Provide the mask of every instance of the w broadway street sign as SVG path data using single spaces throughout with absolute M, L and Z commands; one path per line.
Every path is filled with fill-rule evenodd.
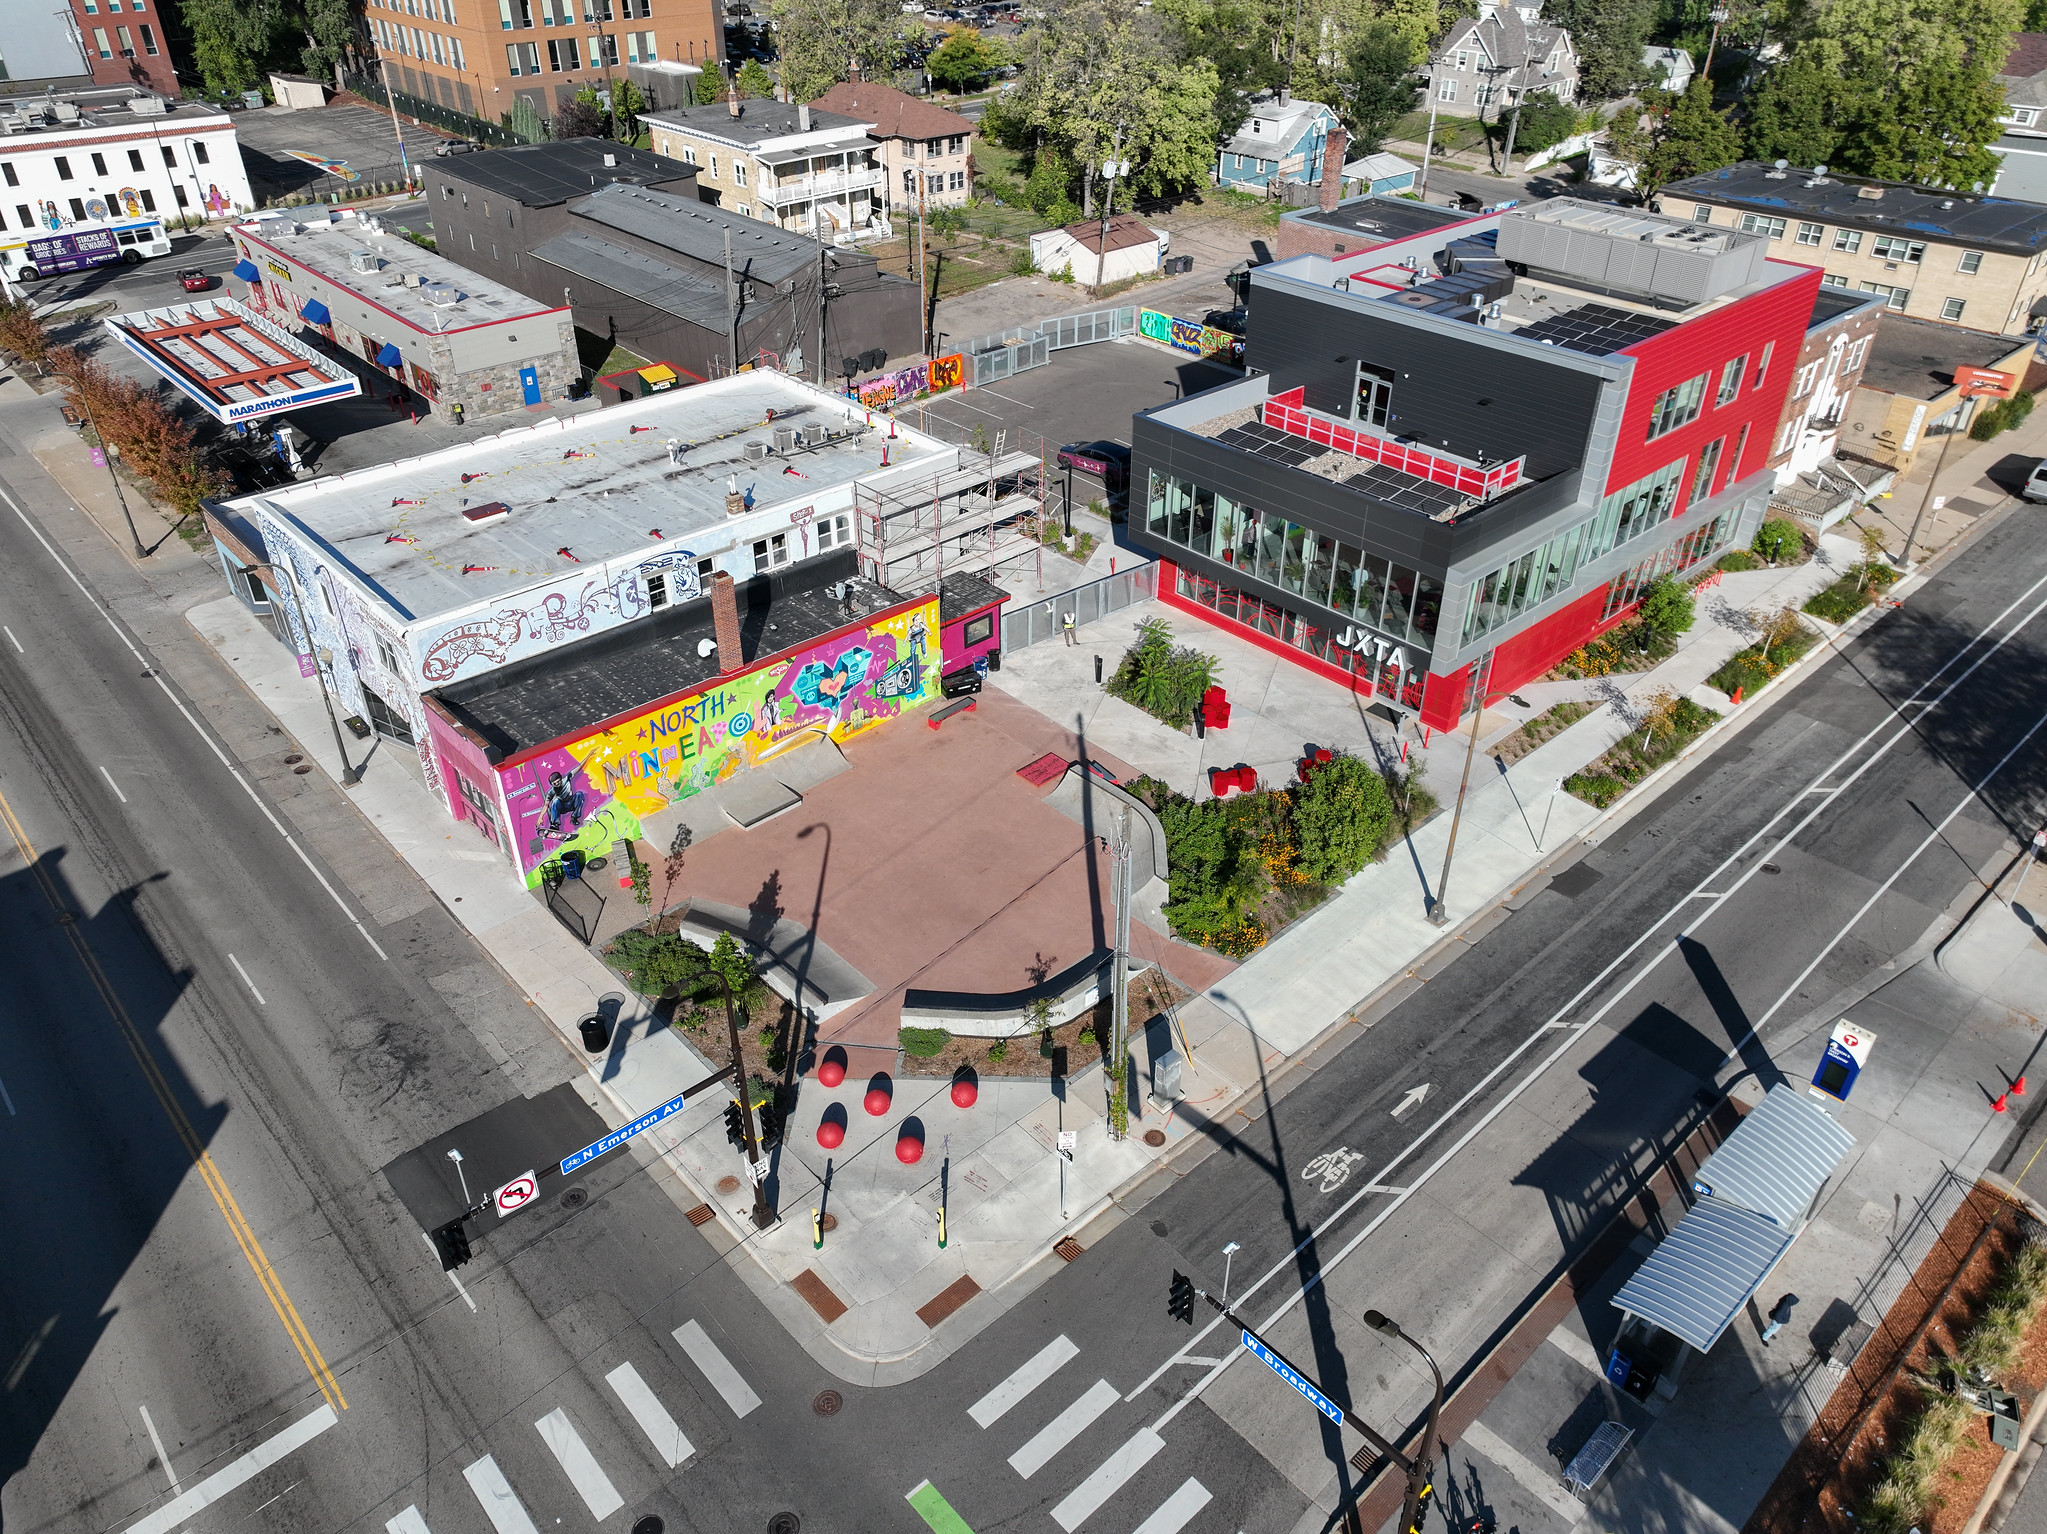
M 1345 1421 L 1344 1412 L 1283 1358 L 1246 1328 L 1242 1333 L 1242 1345 L 1265 1363 L 1327 1418 L 1340 1427 Z

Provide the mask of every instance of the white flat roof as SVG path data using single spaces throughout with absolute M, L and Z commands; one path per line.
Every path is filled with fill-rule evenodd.
M 409 622 L 514 593 L 604 560 L 689 548 L 707 554 L 726 545 L 728 477 L 752 497 L 751 514 L 783 505 L 792 509 L 880 473 L 885 441 L 891 469 L 957 453 L 957 449 L 899 423 L 890 442 L 888 421 L 846 400 L 774 371 L 759 370 L 493 436 L 421 456 L 230 502 L 251 518 L 259 508 L 291 521 L 355 573 Z M 771 445 L 777 425 L 823 425 L 836 434 L 831 441 L 748 463 L 742 450 L 749 441 Z M 493 503 L 506 504 L 509 514 L 471 523 L 463 513 Z
M 214 297 L 105 318 L 103 325 L 148 364 L 220 422 L 231 423 L 361 393 L 361 381 L 347 366 L 312 351 L 287 332 L 229 298 Z
M 319 218 L 303 223 L 290 216 L 270 215 L 236 226 L 234 234 L 245 237 L 259 250 L 270 249 L 332 284 L 357 295 L 418 330 L 430 333 L 453 331 L 566 310 L 566 306 L 539 301 L 410 242 L 390 224 L 349 211 L 330 223 Z M 353 254 L 367 250 L 380 262 L 375 272 L 359 272 L 352 267 Z M 456 299 L 448 304 L 430 301 L 429 294 Z

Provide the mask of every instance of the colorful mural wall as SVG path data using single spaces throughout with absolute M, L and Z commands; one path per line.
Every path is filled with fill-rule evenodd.
M 1243 362 L 1244 340 L 1232 333 L 1196 322 L 1171 316 L 1159 311 L 1144 309 L 1138 313 L 1139 334 L 1163 344 L 1204 357 L 1211 357 L 1237 365 Z
M 614 839 L 640 836 L 640 819 L 821 737 L 841 742 L 938 696 L 941 661 L 938 601 L 935 596 L 838 634 L 808 649 L 612 722 L 589 735 L 540 749 L 497 768 L 519 864 L 530 886 L 539 883 L 539 869 L 566 849 L 604 855 Z

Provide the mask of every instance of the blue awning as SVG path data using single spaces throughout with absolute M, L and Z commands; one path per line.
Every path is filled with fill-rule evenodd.
M 253 262 L 245 258 L 237 262 L 232 269 L 232 275 L 242 281 L 253 283 L 257 282 L 261 276 L 259 270 Z
M 379 367 L 399 367 L 402 363 L 402 355 L 396 345 L 386 342 L 377 354 L 376 362 Z
M 331 322 L 331 314 L 327 307 L 319 300 L 312 300 L 305 303 L 301 310 L 301 321 L 310 325 L 324 325 Z

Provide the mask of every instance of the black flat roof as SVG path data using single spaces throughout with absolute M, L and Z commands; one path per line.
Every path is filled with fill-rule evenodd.
M 693 184 L 699 168 L 673 158 L 595 138 L 580 138 L 501 148 L 445 158 L 432 167 L 442 175 L 532 207 L 556 205 L 614 183 L 662 187 L 685 181 Z
M 1422 234 L 1471 219 L 1476 215 L 1396 197 L 1367 196 L 1340 202 L 1335 209 L 1326 212 L 1316 207 L 1284 215 L 1287 220 L 1312 224 L 1340 232 L 1366 234 L 1379 244 Z
M 1887 304 L 1889 299 L 1884 295 L 1855 291 L 1823 285 L 1816 292 L 1813 310 L 1807 326 L 1808 331 L 1818 329 L 1856 311 Z
M 1838 175 L 1816 178 L 1810 169 L 1792 168 L 1780 176 L 1764 162 L 1744 162 L 1724 169 L 1670 183 L 1662 189 L 1662 195 L 1716 202 L 1743 209 L 1831 222 L 1853 228 L 1909 235 L 2031 257 L 2047 249 L 2047 205 L 2008 198 L 1972 196 L 1870 178 Z M 1870 199 L 1857 195 L 1860 188 L 1880 189 L 1882 198 Z
M 2031 345 L 2031 337 L 1998 335 L 1887 312 L 1880 317 L 1860 385 L 1911 398 L 1934 400 L 1952 388 L 1955 366 L 1992 367 L 2018 349 Z

